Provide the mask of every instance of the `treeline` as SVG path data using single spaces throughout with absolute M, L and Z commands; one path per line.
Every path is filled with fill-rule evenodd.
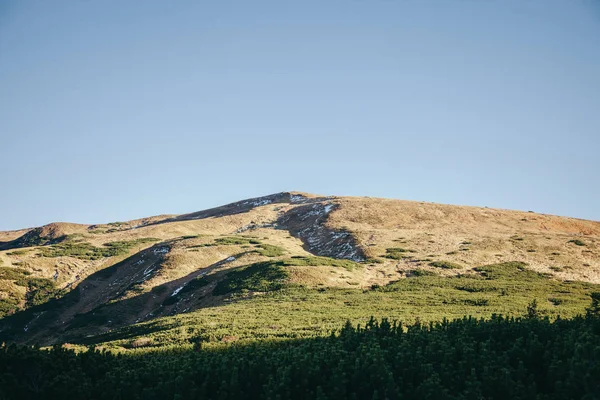
M 230 399 L 474 399 L 597 399 L 600 395 L 600 319 L 594 313 L 568 320 L 539 319 L 531 309 L 529 317 L 517 318 L 493 317 L 487 320 L 467 318 L 427 325 L 416 324 L 406 327 L 396 323 L 372 320 L 364 327 L 347 324 L 341 331 L 330 337 L 288 342 L 235 345 L 219 350 L 203 350 L 199 342 L 193 349 L 132 354 L 114 354 L 93 349 L 79 353 L 57 346 L 49 350 L 11 345 L 0 347 L 0 399 Z

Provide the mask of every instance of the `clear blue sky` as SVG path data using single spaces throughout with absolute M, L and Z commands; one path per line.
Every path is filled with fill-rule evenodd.
M 363 195 L 528 210 L 600 220 L 600 3 L 595 0 L 363 0 L 241 1 L 1 0 L 0 11 L 0 230 L 15 229 L 59 221 L 98 223 L 169 213 L 190 212 L 253 196 L 289 190 L 341 195 Z

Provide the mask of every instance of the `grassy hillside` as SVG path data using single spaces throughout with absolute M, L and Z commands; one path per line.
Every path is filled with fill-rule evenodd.
M 306 338 L 325 336 L 348 320 L 353 323 L 366 323 L 372 315 L 378 318 L 388 317 L 410 323 L 439 321 L 445 318 L 458 318 L 467 315 L 479 318 L 500 314 L 510 316 L 520 316 L 526 314 L 528 305 L 535 300 L 539 316 L 568 318 L 584 313 L 594 291 L 600 291 L 600 286 L 581 282 L 562 282 L 529 270 L 522 263 L 509 263 L 480 267 L 477 273 L 446 277 L 422 270 L 413 270 L 408 277 L 384 286 L 377 286 L 367 289 L 356 289 L 328 287 L 310 288 L 293 284 L 282 283 L 287 267 L 271 263 L 262 263 L 232 273 L 215 288 L 216 294 L 228 293 L 218 307 L 206 307 L 195 311 L 138 324 L 81 341 L 86 344 L 96 343 L 116 350 L 129 348 L 138 338 L 144 338 L 144 346 L 189 346 L 192 341 L 200 337 L 208 347 L 218 347 L 231 342 L 252 342 L 256 340 Z
M 526 212 L 366 198 L 326 197 L 296 193 L 282 193 L 179 216 L 163 216 L 98 225 L 54 224 L 30 230 L 0 233 L 0 318 L 0 339 L 25 343 L 95 342 L 116 350 L 129 348 L 139 338 L 148 346 L 188 345 L 191 338 L 201 335 L 209 346 L 268 338 L 306 338 L 326 335 L 348 319 L 363 324 L 370 316 L 395 318 L 407 321 L 437 321 L 444 317 L 507 315 L 522 315 L 528 304 L 536 299 L 540 315 L 570 317 L 582 312 L 600 281 L 600 223 Z

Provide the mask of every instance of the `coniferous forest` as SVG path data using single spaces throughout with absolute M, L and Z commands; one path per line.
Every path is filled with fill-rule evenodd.
M 484 321 L 468 317 L 427 325 L 418 323 L 408 326 L 386 320 L 372 320 L 365 326 L 353 326 L 349 323 L 340 330 L 328 337 L 273 343 L 258 342 L 250 345 L 233 345 L 220 349 L 202 349 L 202 342 L 197 342 L 192 350 L 157 351 L 140 354 L 115 354 L 91 348 L 79 353 L 60 346 L 45 350 L 33 347 L 3 346 L 0 350 L 0 399 L 202 399 L 458 399 L 600 399 L 600 319 L 595 312 L 568 320 L 539 318 L 532 307 L 528 316 L 521 318 L 493 317 Z

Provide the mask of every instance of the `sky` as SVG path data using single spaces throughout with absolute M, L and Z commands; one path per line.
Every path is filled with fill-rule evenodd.
M 185 0 L 1 0 L 0 11 L 0 230 L 27 228 L 52 222 L 107 223 L 161 214 L 191 212 L 255 196 L 293 190 L 330 195 L 368 196 L 514 209 L 600 220 L 600 2 L 596 0 L 399 0 L 205 1 Z

